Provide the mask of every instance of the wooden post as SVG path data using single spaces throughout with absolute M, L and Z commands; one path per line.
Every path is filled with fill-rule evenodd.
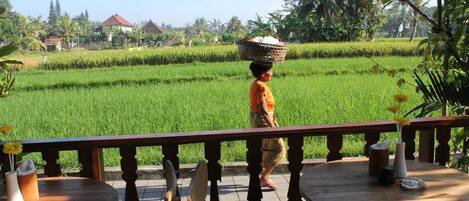
M 219 197 L 218 190 L 217 181 L 221 181 L 221 165 L 217 162 L 220 160 L 221 154 L 221 145 L 220 141 L 215 141 L 211 142 L 205 142 L 205 157 L 208 161 L 208 178 L 210 182 L 210 201 L 219 201 Z
M 415 158 L 414 154 L 415 152 L 415 129 L 409 126 L 403 126 L 402 129 L 402 139 L 404 143 L 405 141 L 405 158 L 408 160 L 414 160 Z
M 448 161 L 449 163 L 450 148 L 448 144 L 450 138 L 451 132 L 451 127 L 445 126 L 440 126 L 442 127 L 437 127 L 437 132 L 436 136 L 438 143 L 436 150 L 436 160 L 440 165 L 445 166 Z
M 60 166 L 57 162 L 59 158 L 59 151 L 57 150 L 46 150 L 41 152 L 42 154 L 42 159 L 46 161 L 46 165 L 44 166 L 44 170 L 45 174 L 49 177 L 56 177 L 61 175 L 61 170 Z
M 469 136 L 466 136 L 464 140 L 463 138 L 463 148 L 462 152 L 464 156 L 468 156 L 469 146 Z M 468 126 L 464 128 L 464 132 L 467 133 L 469 133 L 469 126 Z M 469 115 L 469 109 L 465 111 L 465 115 Z
M 426 130 L 421 130 L 419 133 L 419 160 L 425 162 L 434 163 L 434 152 L 435 138 L 434 129 L 428 129 Z
M 180 175 L 179 172 L 179 163 L 178 152 L 179 152 L 177 144 L 166 144 L 162 146 L 162 151 L 164 156 L 162 165 L 163 164 L 165 164 L 164 161 L 169 160 L 173 165 L 176 171 L 176 175 L 178 179 Z
M 340 152 L 343 142 L 343 135 L 341 134 L 328 134 L 327 137 L 327 147 L 329 151 L 329 152 L 327 156 L 327 161 L 340 160 L 342 159 L 342 155 Z
M 8 156 L 7 155 L 3 153 L 4 152 L 0 150 L 0 160 L 2 164 L 2 168 L 1 171 L 2 177 L 4 177 L 4 173 L 10 171 L 9 162 Z
M 94 179 L 98 181 L 103 181 L 105 180 L 104 173 L 104 167 L 103 162 L 102 149 L 95 147 L 85 147 L 78 150 L 78 154 L 79 160 L 82 166 L 80 173 L 80 176 Z
M 123 173 L 122 176 L 123 180 L 126 182 L 125 197 L 125 201 L 137 201 L 139 200 L 138 196 L 135 182 L 137 179 L 137 161 L 135 157 L 136 153 L 136 147 L 134 146 L 122 146 L 121 148 L 120 146 L 121 164 L 121 169 Z
M 371 132 L 369 133 L 365 133 L 364 137 L 366 142 L 366 144 L 364 146 L 364 155 L 367 157 L 369 157 L 369 147 L 374 144 L 378 142 L 380 138 L 380 133 L 378 132 Z
M 259 175 L 262 169 L 261 163 L 262 159 L 261 146 L 262 148 L 262 139 L 249 139 L 251 140 L 247 140 L 247 161 L 248 165 L 247 169 L 250 175 L 249 184 L 249 188 L 247 198 L 247 200 L 252 201 L 259 201 L 263 198 L 262 194 Z
M 288 193 L 288 200 L 291 201 L 301 201 L 301 196 L 299 187 L 300 173 L 303 167 L 302 160 L 303 162 L 303 150 L 302 148 L 304 144 L 304 139 L 301 135 L 300 137 L 289 137 L 288 140 L 289 149 L 288 152 L 288 162 L 289 160 L 288 168 L 290 172 L 290 179 Z

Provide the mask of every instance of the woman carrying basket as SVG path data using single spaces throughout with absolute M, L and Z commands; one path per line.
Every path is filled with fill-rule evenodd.
M 266 63 L 252 62 L 250 65 L 250 69 L 254 77 L 256 78 L 252 83 L 249 90 L 250 104 L 250 109 L 251 113 L 250 118 L 252 127 L 256 128 L 267 127 L 276 127 L 278 126 L 274 116 L 275 102 L 274 98 L 270 89 L 266 84 L 267 82 L 271 80 L 273 75 L 272 68 L 273 67 L 272 63 Z M 273 181 L 269 177 L 273 169 L 276 165 L 284 160 L 285 156 L 285 146 L 283 140 L 280 138 L 272 138 L 268 139 L 263 139 L 262 148 L 262 165 L 263 169 L 261 173 L 261 186 L 276 189 L 277 187 Z

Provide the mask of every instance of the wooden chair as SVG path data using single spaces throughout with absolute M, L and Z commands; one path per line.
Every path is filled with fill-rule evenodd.
M 166 160 L 164 166 L 164 175 L 166 182 L 167 190 L 165 194 L 164 199 L 166 201 L 178 201 L 180 200 L 178 191 L 177 186 L 177 182 L 176 171 L 172 163 L 168 160 Z
M 192 176 L 188 191 L 187 201 L 205 201 L 205 200 L 207 193 L 208 178 L 207 165 L 205 161 L 202 161 L 198 163 L 193 176 Z

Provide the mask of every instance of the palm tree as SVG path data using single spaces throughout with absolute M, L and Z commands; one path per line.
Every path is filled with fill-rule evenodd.
M 229 21 L 227 24 L 226 30 L 228 33 L 232 33 L 241 31 L 244 28 L 241 21 L 237 16 L 233 16 Z
M 320 19 L 324 19 L 327 23 L 328 24 L 332 24 L 333 22 L 334 17 L 335 17 L 339 14 L 341 10 L 335 0 L 319 0 L 315 9 L 317 17 Z
M 77 29 L 77 25 L 70 17 L 66 12 L 59 22 L 58 25 L 59 30 L 63 33 L 63 36 L 68 47 L 71 47 L 71 39 L 76 35 Z
M 194 30 L 197 35 L 197 36 L 201 36 L 206 32 L 208 31 L 209 27 L 208 23 L 206 19 L 202 17 L 203 18 L 197 18 L 195 21 L 193 26 Z
M 264 36 L 276 34 L 272 31 L 271 26 L 272 25 L 268 22 L 264 22 L 262 19 L 262 17 L 257 14 L 256 19 L 257 20 L 249 20 L 248 22 L 248 26 L 250 30 L 250 34 L 248 35 L 255 36 Z
M 221 35 L 222 32 L 224 32 L 223 28 L 223 22 L 222 24 L 221 20 L 216 19 L 212 19 L 209 23 L 209 30 L 217 35 Z
M 338 4 L 338 0 L 325 0 L 301 0 L 299 3 L 299 16 L 302 18 L 306 17 L 306 16 L 312 12 L 313 12 L 317 19 L 321 20 L 325 20 L 328 24 L 332 23 L 334 17 L 338 15 L 340 13 L 341 9 Z

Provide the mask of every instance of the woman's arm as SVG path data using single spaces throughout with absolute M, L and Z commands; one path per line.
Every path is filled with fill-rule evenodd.
M 265 99 L 266 98 L 262 96 L 261 101 L 260 107 L 260 111 L 264 116 L 266 120 L 267 118 L 268 123 L 270 127 L 276 127 L 275 123 L 274 123 L 273 119 L 270 118 L 267 111 L 267 103 Z

